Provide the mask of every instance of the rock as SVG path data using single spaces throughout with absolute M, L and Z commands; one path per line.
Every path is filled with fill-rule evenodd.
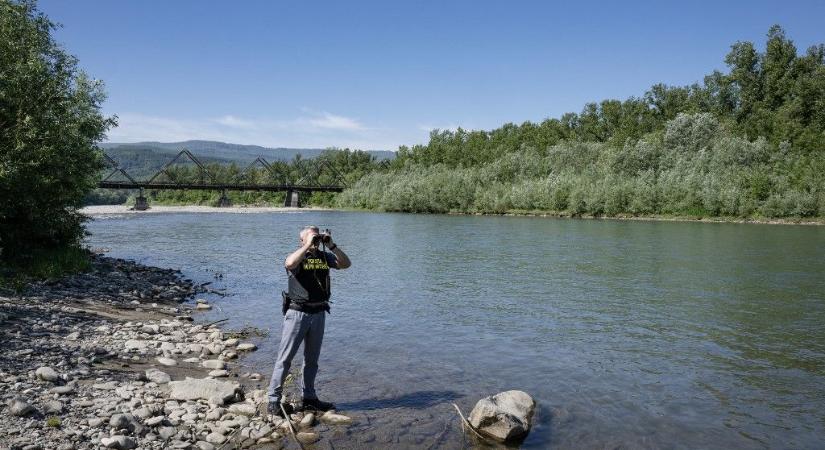
M 13 416 L 23 417 L 36 412 L 36 409 L 24 400 L 20 398 L 15 398 L 10 401 L 8 410 L 10 414 L 15 415 Z
M 174 359 L 166 357 L 159 357 L 157 358 L 156 358 L 159 363 L 165 366 L 176 366 L 178 362 Z
M 215 432 L 210 432 L 206 437 L 206 442 L 218 445 L 218 444 L 222 444 L 226 441 L 226 437 L 222 434 Z
M 248 416 L 254 416 L 257 411 L 255 406 L 245 403 L 241 403 L 237 404 L 229 405 L 228 411 L 234 414 Z
M 319 434 L 314 432 L 306 432 L 302 431 L 297 433 L 296 436 L 297 440 L 304 444 L 311 444 L 319 440 L 320 438 Z
M 107 438 L 103 438 L 99 441 L 104 447 L 109 448 L 120 450 L 128 450 L 136 448 L 137 446 L 134 440 L 128 436 L 120 435 L 114 435 Z
M 529 432 L 533 415 L 535 411 L 535 402 L 525 391 L 511 390 L 488 397 L 479 400 L 471 412 L 468 419 L 471 425 L 480 433 L 501 442 L 513 441 L 524 437 Z
M 150 381 L 154 382 L 158 384 L 165 384 L 170 382 L 171 380 L 170 376 L 166 373 L 157 369 L 151 368 L 145 371 L 146 378 Z
M 213 399 L 220 400 L 222 404 L 233 399 L 239 390 L 238 386 L 232 382 L 209 379 L 198 379 L 186 378 L 188 379 L 177 381 L 172 381 L 169 383 L 170 391 L 170 398 L 177 400 L 196 400 L 200 399 L 209 400 Z
M 205 441 L 197 441 L 195 445 L 201 450 L 214 450 L 215 446 L 212 444 Z
M 252 343 L 241 343 L 236 346 L 237 351 L 253 351 L 257 349 L 256 345 Z
M 153 411 L 146 407 L 142 407 L 136 409 L 132 411 L 132 414 L 136 417 L 140 419 L 147 419 L 153 416 Z
M 197 310 L 211 310 L 212 308 L 212 306 L 208 304 L 204 303 L 198 303 L 195 308 Z
M 44 366 L 39 368 L 35 371 L 35 375 L 36 375 L 38 379 L 51 382 L 57 381 L 59 379 L 59 375 L 52 367 Z
M 229 373 L 227 370 L 221 369 L 216 369 L 218 370 L 213 370 L 209 372 L 209 376 L 217 378 L 222 377 L 227 377 Z
M 52 400 L 45 403 L 43 407 L 43 412 L 46 414 L 57 415 L 63 412 L 64 404 L 61 402 L 56 400 Z
M 224 344 L 225 346 L 229 347 L 238 345 L 239 341 L 237 338 L 230 338 L 226 340 L 225 339 Z
M 155 324 L 148 324 L 142 326 L 141 330 L 143 333 L 152 334 L 157 334 L 159 331 L 159 325 Z
M 311 427 L 314 423 L 315 419 L 315 415 L 312 413 L 307 413 L 301 420 L 299 424 L 300 427 L 305 428 Z
M 158 434 L 161 439 L 165 441 L 170 439 L 177 434 L 177 429 L 174 427 L 168 426 L 158 428 Z
M 189 352 L 194 353 L 200 353 L 203 349 L 203 344 L 194 343 L 193 344 L 189 344 L 188 347 Z
M 74 341 L 78 340 L 80 336 L 80 332 L 78 331 L 76 331 L 69 334 L 65 337 L 65 339 L 70 341 Z
M 75 390 L 73 386 L 66 385 L 64 386 L 57 386 L 51 389 L 49 392 L 54 394 L 61 395 L 65 395 L 70 394 L 75 392 Z
M 124 343 L 124 347 L 128 350 L 137 350 L 146 349 L 149 344 L 145 341 L 133 339 L 129 339 Z
M 225 367 L 225 362 L 221 360 L 206 360 L 202 362 L 202 366 L 205 368 L 212 369 L 224 369 Z
M 352 418 L 344 415 L 338 414 L 331 412 L 326 412 L 320 417 L 320 421 L 332 425 L 350 425 L 352 422 Z
M 131 414 L 115 414 L 110 417 L 109 426 L 116 430 L 126 430 L 132 432 L 136 430 L 138 424 L 136 418 Z
M 103 424 L 104 420 L 105 419 L 99 418 L 90 418 L 88 421 L 89 426 L 93 428 L 99 427 L 99 426 Z
M 154 426 L 158 425 L 163 422 L 166 418 L 165 416 L 154 416 L 156 417 L 151 417 L 145 420 L 144 423 L 148 426 Z

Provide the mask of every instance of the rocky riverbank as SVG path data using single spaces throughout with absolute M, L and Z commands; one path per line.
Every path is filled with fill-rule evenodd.
M 0 365 L 0 449 L 89 449 L 96 448 L 133 449 L 187 448 L 208 450 L 218 448 L 281 448 L 286 442 L 289 423 L 285 420 L 268 421 L 263 413 L 265 403 L 264 376 L 241 371 L 237 362 L 246 352 L 255 351 L 255 343 L 244 341 L 245 334 L 227 331 L 214 324 L 197 324 L 191 315 L 209 307 L 205 302 L 182 303 L 209 288 L 181 278 L 180 272 L 143 266 L 132 262 L 96 256 L 90 272 L 55 281 L 30 284 L 21 295 L 0 296 L 0 337 L 3 343 Z M 291 417 L 298 439 L 307 444 L 320 439 L 316 421 L 332 427 L 349 424 L 349 418 L 332 413 L 321 416 L 299 413 Z

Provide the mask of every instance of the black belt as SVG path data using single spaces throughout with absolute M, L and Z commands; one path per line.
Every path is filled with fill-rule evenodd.
M 329 312 L 330 309 L 328 301 L 320 302 L 296 302 L 292 301 L 287 308 L 301 312 L 308 313 L 316 313 L 325 311 Z

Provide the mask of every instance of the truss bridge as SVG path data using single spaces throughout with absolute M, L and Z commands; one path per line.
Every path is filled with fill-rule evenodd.
M 232 206 L 226 192 L 234 191 L 286 192 L 284 206 L 301 207 L 301 194 L 316 192 L 340 192 L 346 187 L 341 173 L 329 161 L 312 159 L 302 160 L 299 165 L 291 166 L 281 163 L 271 163 L 260 156 L 228 179 L 224 176 L 219 180 L 204 163 L 188 150 L 184 149 L 149 178 L 141 180 L 135 178 L 125 170 L 112 158 L 104 153 L 104 160 L 108 174 L 99 182 L 98 187 L 105 189 L 135 189 L 140 191 L 133 208 L 137 210 L 146 210 L 149 206 L 144 190 L 206 190 L 222 192 L 217 206 Z M 182 176 L 180 168 L 185 168 Z

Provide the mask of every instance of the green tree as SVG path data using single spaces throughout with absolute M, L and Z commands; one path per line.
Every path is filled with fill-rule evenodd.
M 97 144 L 116 120 L 102 116 L 99 108 L 104 99 L 103 84 L 89 77 L 79 69 L 77 59 L 65 52 L 51 35 L 56 25 L 37 9 L 35 1 L 0 0 L 0 249 L 0 258 L 4 263 L 24 264 L 47 252 L 77 248 L 83 235 L 83 217 L 77 210 L 86 194 L 94 187 L 101 165 Z

